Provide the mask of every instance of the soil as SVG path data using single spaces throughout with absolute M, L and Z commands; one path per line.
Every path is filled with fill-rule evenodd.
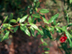
M 0 43 L 0 54 L 42 54 L 43 48 L 43 46 L 39 47 L 41 45 L 39 44 L 43 44 L 42 43 L 39 38 L 35 38 L 31 36 L 32 37 L 30 37 L 25 34 L 23 34 L 25 33 L 20 30 L 19 30 L 15 33 L 11 35 L 13 35 L 13 39 L 11 39 L 4 41 Z M 7 42 L 11 40 L 11 43 Z

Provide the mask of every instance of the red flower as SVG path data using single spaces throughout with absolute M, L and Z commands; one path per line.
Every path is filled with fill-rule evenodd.
M 65 42 L 67 38 L 65 33 L 63 38 L 62 36 L 60 39 L 61 44 L 62 43 Z
M 63 35 L 66 37 L 66 34 Z

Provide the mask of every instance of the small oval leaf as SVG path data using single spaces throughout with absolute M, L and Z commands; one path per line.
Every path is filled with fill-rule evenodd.
M 21 23 L 25 21 L 27 19 L 28 15 L 26 15 L 20 19 L 19 22 Z
M 18 22 L 14 19 L 10 20 L 11 23 L 15 23 Z
M 59 14 L 57 14 L 53 16 L 50 18 L 51 19 L 47 21 L 50 23 L 54 22 L 54 20 L 58 18 Z
M 50 12 L 46 9 L 42 9 L 41 8 L 40 13 L 45 13 L 43 14 Z
M 29 37 L 30 35 L 30 33 L 28 29 L 25 25 L 21 26 L 20 25 L 20 29 L 25 32 Z
M 32 14 L 32 16 L 36 18 L 40 18 L 40 15 L 38 14 Z

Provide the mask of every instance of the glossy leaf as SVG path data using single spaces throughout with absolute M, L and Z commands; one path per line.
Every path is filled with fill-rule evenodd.
M 10 27 L 13 26 L 7 23 L 5 23 L 4 22 L 3 27 L 8 28 L 6 27 Z
M 21 30 L 25 32 L 29 37 L 30 35 L 30 33 L 28 29 L 25 25 L 21 25 L 20 28 Z
M 31 25 L 34 29 L 38 30 L 38 28 L 35 24 L 31 24 Z
M 26 15 L 20 19 L 19 22 L 21 23 L 25 21 L 27 19 L 28 15 Z
M 10 20 L 11 23 L 15 23 L 18 22 L 14 19 Z
M 61 33 L 61 30 L 59 28 L 55 26 L 56 29 L 58 33 Z
M 50 23 L 54 22 L 54 20 L 58 18 L 59 14 L 57 14 L 53 16 L 47 21 Z
M 36 30 L 42 35 L 43 35 L 43 31 L 38 28 L 35 24 L 31 24 L 32 27 Z
M 9 37 L 8 38 L 10 31 L 7 31 L 2 40 L 2 41 L 8 39 Z
M 33 37 L 34 35 L 34 33 L 35 31 L 33 27 L 30 27 L 30 30 Z

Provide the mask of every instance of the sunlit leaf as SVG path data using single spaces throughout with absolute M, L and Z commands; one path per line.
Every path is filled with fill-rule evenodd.
M 38 28 L 35 24 L 31 24 L 32 27 L 36 30 L 42 35 L 43 35 L 43 31 Z
M 31 36 L 29 31 L 27 27 L 24 25 L 22 26 L 21 24 L 20 29 L 25 32 L 28 36 Z
M 59 14 L 57 14 L 53 16 L 47 21 L 50 23 L 54 22 L 54 20 L 58 18 Z
M 10 20 L 11 23 L 15 23 L 18 22 L 14 19 Z
M 19 22 L 21 23 L 25 21 L 27 19 L 28 15 L 26 15 L 20 19 Z
M 72 3 L 72 0 L 70 0 L 70 3 Z
M 8 28 L 6 27 L 10 27 L 13 26 L 7 23 L 5 23 L 4 22 L 3 27 Z
M 44 22 L 45 23 L 49 24 L 44 15 L 42 15 L 42 18 Z
M 17 23 L 20 19 L 21 18 L 17 18 Z
M 31 16 L 29 16 L 28 21 L 30 23 L 32 23 L 32 19 Z
M 2 40 L 2 41 L 10 38 L 8 37 L 10 32 L 11 31 L 7 31 Z
M 30 30 L 32 34 L 33 37 L 34 35 L 34 33 L 35 31 L 33 27 L 30 27 Z

